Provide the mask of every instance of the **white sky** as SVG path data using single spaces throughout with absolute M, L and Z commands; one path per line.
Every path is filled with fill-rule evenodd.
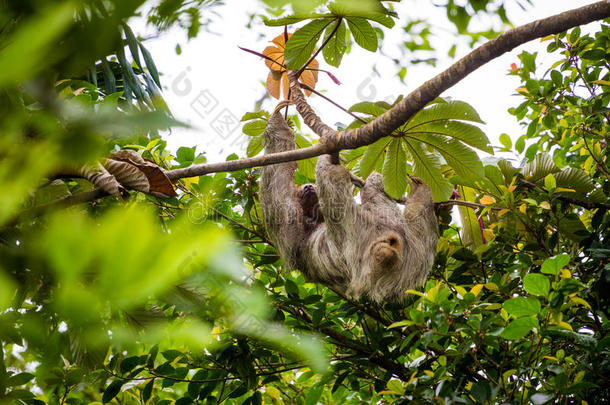
M 197 152 L 205 151 L 210 162 L 223 160 L 233 151 L 244 157 L 248 139 L 232 119 L 240 120 L 244 113 L 253 111 L 255 101 L 265 94 L 264 82 L 268 72 L 263 60 L 236 47 L 240 46 L 261 52 L 271 39 L 281 32 L 281 27 L 265 27 L 260 20 L 254 20 L 252 28 L 247 28 L 249 12 L 260 11 L 260 3 L 255 0 L 239 0 L 211 9 L 219 15 L 212 17 L 213 23 L 195 39 L 187 42 L 184 30 L 177 29 L 144 43 L 152 54 L 162 77 L 164 96 L 176 118 L 192 125 L 190 130 L 178 129 L 166 137 L 170 149 L 174 150 L 180 146 L 197 146 Z M 400 82 L 396 75 L 397 69 L 392 61 L 378 54 L 365 51 L 354 44 L 338 69 L 325 66 L 322 56 L 318 57 L 322 68 L 329 69 L 343 83 L 338 87 L 322 72 L 316 89 L 345 107 L 364 100 L 374 101 L 395 98 L 400 94 L 407 94 L 426 80 L 439 73 L 451 64 L 452 60 L 441 61 L 436 67 L 407 65 L 406 85 Z M 506 76 L 512 62 L 519 64 L 517 55 L 523 50 L 530 52 L 539 51 L 538 63 L 547 65 L 553 61 L 544 59 L 546 44 L 534 40 L 480 68 L 441 96 L 468 101 L 476 109 L 487 124 L 483 128 L 494 145 L 499 145 L 498 136 L 505 132 L 515 141 L 523 132 L 507 109 L 518 105 L 522 100 L 515 96 L 515 89 L 520 85 L 517 76 Z M 594 0 L 534 0 L 534 6 L 525 11 L 514 5 L 507 10 L 509 18 L 516 26 L 563 11 L 595 2 Z M 446 21 L 443 8 L 436 8 L 428 0 L 404 0 L 396 6 L 399 16 L 433 18 L 437 21 Z M 332 125 L 337 122 L 350 123 L 350 117 L 318 97 L 312 96 L 309 101 L 327 124 Z M 399 44 L 404 20 L 399 19 L 392 33 L 386 34 L 384 53 L 400 58 Z M 433 45 L 445 50 L 453 41 L 454 28 L 447 24 L 447 31 L 433 39 Z M 470 50 L 465 46 L 458 48 L 455 61 Z M 136 21 L 135 28 L 136 34 L 145 35 L 144 26 Z M 266 100 L 263 108 L 272 109 L 277 100 Z M 175 49 L 178 42 L 183 53 L 177 56 Z M 371 74 L 374 65 L 381 76 Z

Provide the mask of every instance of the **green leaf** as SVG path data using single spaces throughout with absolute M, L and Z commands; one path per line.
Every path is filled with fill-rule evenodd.
M 325 60 L 329 65 L 337 67 L 339 66 L 348 46 L 347 41 L 347 31 L 344 21 L 339 19 L 335 23 L 328 26 L 325 32 L 324 43 L 334 31 L 338 24 L 339 25 L 336 31 L 323 49 L 323 55 Z
M 124 47 L 120 46 L 116 54 L 121 66 L 121 70 L 123 75 L 123 84 L 126 92 L 128 88 L 134 92 L 137 97 L 138 101 L 145 101 L 145 97 L 141 82 L 140 81 L 135 74 L 131 65 L 127 60 L 124 51 Z
M 570 260 L 570 256 L 567 254 L 561 254 L 545 260 L 542 265 L 541 272 L 547 274 L 558 275 L 562 268 L 564 268 L 568 264 Z
M 311 179 L 315 179 L 315 169 L 317 158 L 309 158 L 297 161 L 299 170 L 306 178 Z M 301 149 L 304 148 L 309 147 L 313 144 L 300 133 L 295 133 L 295 141 L 297 148 Z
M 75 22 L 74 15 L 74 4 L 66 2 L 51 6 L 44 7 L 41 5 L 36 7 L 37 13 L 24 13 L 21 22 L 17 24 L 17 30 L 7 38 L 4 31 L 3 36 L 3 46 L 0 50 L 0 88 L 12 83 L 20 83 L 33 77 L 63 55 L 58 55 L 57 44 L 61 35 Z M 2 21 L 2 26 L 9 25 L 8 21 L 10 14 L 3 14 Z M 36 15 L 28 19 L 26 15 Z M 8 6 L 4 5 L 3 9 Z
M 396 15 L 387 10 L 378 0 L 360 0 L 356 1 L 350 0 L 336 0 L 336 1 L 328 5 L 329 10 L 335 15 L 343 17 L 359 17 L 376 22 L 385 26 L 390 29 L 395 25 L 395 21 L 389 15 Z
M 265 111 L 260 111 L 252 112 L 248 112 L 243 115 L 240 121 L 245 122 L 243 121 L 248 121 L 254 119 L 258 119 L 268 117 L 268 113 Z
M 131 28 L 127 24 L 123 24 L 123 29 L 126 37 L 127 43 L 133 58 L 136 64 L 140 69 L 142 68 L 139 53 L 138 42 Z
M 158 345 L 154 345 L 151 349 L 149 353 L 149 356 L 146 363 L 147 367 L 154 367 L 156 358 L 159 350 Z
M 350 112 L 358 112 L 370 115 L 376 117 L 385 113 L 388 109 L 386 106 L 380 103 L 371 102 L 367 101 L 365 101 L 352 105 L 349 109 Z
M 464 101 L 452 100 L 454 101 L 446 101 L 442 99 L 438 99 L 438 101 L 428 106 L 419 112 L 408 122 L 407 127 L 408 128 L 430 122 L 441 120 L 454 120 L 474 122 L 482 124 L 484 123 L 474 108 Z
M 558 187 L 572 189 L 581 194 L 587 194 L 594 189 L 595 183 L 587 173 L 583 170 L 570 167 L 566 167 L 558 173 L 553 173 Z M 571 193 L 572 197 L 575 193 Z
M 66 378 L 65 380 L 68 385 L 75 385 L 81 382 L 82 379 L 88 374 L 88 370 L 83 369 L 79 368 L 75 368 L 70 370 L 66 373 Z
M 56 201 L 71 194 L 68 187 L 64 181 L 60 180 L 55 180 L 43 187 L 35 191 L 34 198 L 34 205 L 40 205 L 51 202 Z
M 176 156 L 176 160 L 180 163 L 188 163 L 192 162 L 195 158 L 195 152 L 196 146 L 190 148 L 186 147 L 180 147 L 177 151 Z
M 462 229 L 463 231 L 462 238 L 465 245 L 472 244 L 472 248 L 476 248 L 483 244 L 480 224 L 475 210 L 462 206 L 458 206 L 459 211 L 462 224 Z M 474 201 L 476 197 L 476 193 L 474 189 L 466 186 L 459 186 L 458 190 L 461 196 L 464 201 Z
M 505 149 L 510 150 L 512 147 L 512 141 L 510 137 L 506 134 L 504 133 L 500 135 L 499 139 L 500 143 L 504 146 Z
M 385 156 L 382 175 L 386 192 L 393 198 L 398 199 L 402 197 L 406 191 L 407 183 L 406 155 L 400 138 L 394 138 L 390 143 Z
M 386 385 L 387 389 L 401 395 L 404 395 L 405 391 L 405 389 L 402 382 L 401 381 L 396 379 L 391 379 L 393 380 L 388 381 Z
M 516 319 L 510 322 L 504 329 L 501 333 L 500 336 L 505 339 L 512 340 L 517 340 L 521 339 L 529 333 L 532 329 L 540 327 L 537 318 L 529 316 L 531 317 L 524 317 Z
M 251 137 L 247 147 L 247 157 L 251 157 L 255 156 L 263 150 L 264 144 L 264 138 L 261 134 L 261 136 L 255 136 Z
M 339 375 L 336 379 L 331 390 L 331 393 L 334 393 L 341 385 L 345 379 L 351 372 L 352 371 L 348 370 Z
M 604 59 L 606 56 L 606 50 L 602 49 L 594 49 L 583 52 L 581 55 L 581 58 L 594 61 L 598 61 Z
M 155 379 L 153 378 L 146 384 L 142 392 L 142 398 L 144 403 L 145 403 L 151 398 L 154 385 Z
M 508 300 L 503 303 L 503 308 L 510 314 L 518 318 L 524 316 L 533 315 L 537 315 L 541 309 L 541 305 L 537 298 L 531 297 L 515 297 Z
M 405 137 L 413 139 L 418 142 L 431 146 L 439 152 L 445 159 L 448 165 L 452 167 L 458 176 L 462 176 L 468 179 L 478 179 L 484 176 L 484 170 L 481 160 L 474 151 L 455 139 L 448 141 L 442 137 L 431 134 L 422 134 L 414 132 L 409 132 Z
M 9 377 L 6 381 L 6 386 L 10 387 L 15 386 L 20 386 L 25 384 L 32 380 L 34 377 L 34 375 L 29 373 L 20 373 Z
M 479 127 L 460 121 L 482 122 L 474 109 L 466 103 L 454 101 L 445 103 L 437 103 L 421 111 L 412 118 L 402 129 L 407 133 L 429 133 L 441 135 L 456 139 L 466 144 L 486 152 L 493 154 L 493 150 L 485 133 Z
M 308 60 L 312 54 L 313 51 L 318 40 L 324 31 L 334 20 L 326 19 L 319 19 L 312 21 L 297 31 L 291 36 L 286 45 L 284 55 L 288 69 L 296 70 L 301 68 Z
M 423 180 L 431 189 L 433 197 L 435 201 L 444 201 L 451 195 L 453 188 L 447 179 L 445 179 L 442 173 L 440 161 L 437 156 L 425 152 L 419 143 L 404 137 L 403 139 L 407 147 L 407 151 L 413 160 L 414 164 L 414 174 Z
M 124 383 L 123 381 L 117 380 L 111 383 L 105 390 L 102 397 L 102 401 L 103 403 L 107 403 L 111 401 L 113 399 L 119 394 Z
M 384 156 L 385 151 L 387 147 L 392 140 L 388 138 L 382 138 L 367 147 L 357 167 L 356 171 L 358 175 L 364 178 L 368 177 L 374 170 L 380 158 Z
M 101 63 L 102 63 L 102 67 L 104 74 L 104 82 L 107 95 L 116 94 L 116 79 L 108 62 L 105 58 L 102 58 Z
M 592 336 L 563 329 L 548 329 L 544 331 L 543 335 L 549 337 L 562 339 L 569 340 L 570 342 L 582 347 L 584 347 L 590 350 L 598 347 L 598 340 Z M 606 340 L 609 338 L 605 338 Z
M 378 40 L 376 31 L 366 19 L 359 17 L 348 17 L 346 19 L 351 33 L 356 43 L 363 48 L 372 52 L 376 52 L 378 45 Z
M 555 164 L 551 156 L 547 154 L 539 154 L 535 156 L 534 160 L 526 164 L 522 167 L 521 171 L 528 181 L 532 182 L 536 182 L 544 178 L 549 174 L 553 174 L 559 172 L 560 170 Z
M 532 274 L 530 273 L 525 276 L 523 280 L 523 284 L 525 291 L 532 295 L 536 295 L 547 296 L 550 290 L 550 283 L 547 277 L 541 274 Z
M 267 121 L 260 119 L 258 119 L 245 123 L 242 129 L 243 133 L 249 136 L 257 136 L 262 135 L 265 130 L 267 125 Z
M 161 88 L 162 88 L 160 81 L 159 74 L 153 59 L 149 51 L 144 47 L 142 43 L 138 43 L 147 67 L 156 84 Z
M 286 280 L 285 284 L 285 288 L 288 295 L 290 296 L 299 297 L 299 291 L 298 287 L 294 281 L 290 280 Z
M 549 192 L 553 192 L 556 188 L 556 180 L 553 174 L 549 174 L 545 177 L 544 181 L 545 187 Z
M 263 21 L 265 25 L 270 26 L 283 26 L 290 25 L 309 19 L 314 19 L 329 18 L 335 19 L 335 15 L 328 13 L 324 14 L 316 13 L 308 13 L 304 14 L 297 14 L 276 19 L 270 19 L 263 17 Z
M 324 385 L 317 385 L 307 390 L 307 392 L 305 398 L 305 405 L 314 405 L 318 403 L 320 398 L 322 395 L 324 389 Z
M 482 404 L 486 403 L 491 399 L 492 395 L 492 390 L 489 382 L 484 380 L 480 380 L 473 384 L 471 389 L 471 393 L 473 397 L 478 401 L 476 402 Z

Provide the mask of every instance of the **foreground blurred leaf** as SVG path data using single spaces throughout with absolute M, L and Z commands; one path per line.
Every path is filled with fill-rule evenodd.
M 70 2 L 65 2 L 51 8 L 43 9 L 37 16 L 22 24 L 14 34 L 12 39 L 7 46 L 0 50 L 0 88 L 10 84 L 17 84 L 37 74 L 62 55 L 56 55 L 57 48 L 53 45 L 57 40 L 70 26 L 74 21 L 74 4 Z

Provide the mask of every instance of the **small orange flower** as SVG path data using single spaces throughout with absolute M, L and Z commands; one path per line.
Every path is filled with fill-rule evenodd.
M 270 70 L 266 83 L 266 87 L 270 95 L 279 100 L 281 91 L 285 100 L 288 98 L 289 83 L 285 66 L 284 53 L 286 41 L 285 35 L 282 33 L 271 41 L 276 46 L 269 46 L 264 49 L 263 54 L 272 60 L 266 59 L 265 63 Z M 314 59 L 302 74 L 299 81 L 313 89 L 317 83 L 319 63 Z M 305 89 L 305 94 L 309 96 L 312 92 Z M 287 35 L 288 39 L 292 34 Z

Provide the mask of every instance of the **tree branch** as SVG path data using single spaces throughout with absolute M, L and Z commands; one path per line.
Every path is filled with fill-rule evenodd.
M 165 172 L 168 178 L 173 181 L 183 178 L 199 176 L 210 173 L 231 171 L 235 171 L 249 168 L 305 159 L 329 153 L 322 144 L 318 143 L 311 147 L 270 154 L 249 158 L 242 159 L 223 162 L 199 164 L 184 168 L 169 170 Z
M 610 17 L 610 0 L 604 0 L 515 28 L 480 46 L 458 61 L 443 72 L 426 82 L 407 96 L 391 109 L 371 122 L 359 128 L 342 131 L 333 130 L 322 121 L 299 94 L 302 94 L 299 86 L 291 83 L 291 90 L 298 110 L 307 125 L 322 138 L 319 143 L 311 147 L 285 152 L 270 154 L 263 156 L 226 162 L 194 165 L 187 168 L 170 170 L 166 172 L 171 180 L 202 175 L 214 172 L 239 170 L 247 168 L 299 160 L 347 149 L 352 149 L 370 144 L 383 137 L 388 136 L 429 103 L 481 66 L 518 46 L 534 39 L 562 32 L 573 27 Z
M 570 197 L 558 195 L 554 195 L 553 198 L 566 202 L 573 205 L 579 206 L 586 209 L 599 209 L 610 210 L 610 204 L 585 201 L 578 200 Z M 523 179 L 517 179 L 518 184 L 522 185 L 530 189 L 537 189 L 548 194 L 548 190 L 545 188 L 536 184 Z

